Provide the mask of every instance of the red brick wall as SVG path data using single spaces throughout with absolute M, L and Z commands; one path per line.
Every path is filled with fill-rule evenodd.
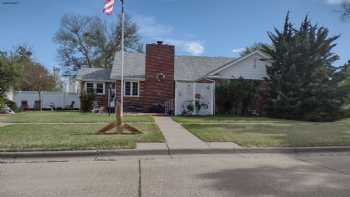
M 161 43 L 151 44 L 146 45 L 146 53 L 145 82 L 143 98 L 143 104 L 145 112 L 152 112 L 152 106 L 160 104 L 161 105 L 170 100 L 174 98 L 174 65 L 175 47 L 170 45 L 165 45 Z
M 144 81 L 140 81 L 139 84 L 139 96 L 137 97 L 130 97 L 124 96 L 124 111 L 127 112 L 144 112 L 143 102 L 144 90 L 145 83 Z M 117 98 L 119 101 L 121 92 L 120 89 L 121 85 L 120 81 L 116 81 L 116 92 Z

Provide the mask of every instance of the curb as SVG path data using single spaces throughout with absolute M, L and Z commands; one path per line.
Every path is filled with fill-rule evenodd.
M 252 154 L 275 153 L 293 154 L 302 153 L 311 153 L 332 152 L 336 153 L 343 152 L 350 152 L 350 146 L 345 146 L 343 147 L 312 147 L 290 148 L 250 148 L 228 149 L 184 149 L 168 150 L 164 149 L 150 150 L 138 150 L 134 149 L 122 150 L 103 150 L 81 151 L 43 151 L 21 152 L 0 152 L 0 159 L 19 158 L 35 158 L 72 157 L 87 157 L 120 156 L 130 156 L 165 155 L 178 155 L 211 154 Z

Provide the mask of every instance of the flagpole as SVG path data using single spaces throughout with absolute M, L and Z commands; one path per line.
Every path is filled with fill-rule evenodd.
M 121 26 L 121 60 L 121 107 L 120 105 L 121 113 L 122 118 L 124 114 L 123 105 L 124 107 L 124 65 L 125 61 L 124 52 L 124 33 L 125 19 L 124 4 L 124 0 L 121 0 L 122 5 L 121 22 L 122 23 Z

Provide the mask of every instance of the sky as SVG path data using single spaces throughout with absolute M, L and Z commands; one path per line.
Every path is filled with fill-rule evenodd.
M 176 55 L 191 55 L 237 57 L 242 49 L 257 42 L 270 43 L 266 32 L 273 31 L 274 27 L 280 28 L 283 24 L 285 15 L 289 11 L 293 22 L 298 25 L 307 14 L 313 22 L 330 29 L 330 35 L 341 35 L 334 50 L 341 58 L 335 65 L 342 65 L 350 59 L 350 21 L 346 22 L 342 21 L 339 12 L 342 0 L 214 0 L 124 0 L 126 5 L 126 12 L 138 24 L 143 43 L 150 43 L 160 40 L 176 45 Z M 0 0 L 0 50 L 10 50 L 20 44 L 30 45 L 33 50 L 35 60 L 43 64 L 50 69 L 60 64 L 57 58 L 57 45 L 53 40 L 54 34 L 58 31 L 61 17 L 66 13 L 72 13 L 91 16 L 98 16 L 110 22 L 115 21 L 121 5 L 118 0 L 113 16 L 107 16 L 102 13 L 104 0 Z M 18 2 L 15 6 L 6 2 Z

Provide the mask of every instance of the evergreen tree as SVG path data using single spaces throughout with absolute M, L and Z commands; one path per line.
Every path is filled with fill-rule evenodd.
M 273 47 L 263 46 L 263 51 L 272 58 L 268 60 L 272 63 L 271 67 L 267 67 L 268 78 L 266 79 L 267 89 L 266 110 L 269 115 L 276 117 L 317 121 L 325 121 L 332 120 L 339 117 L 339 113 L 344 100 L 344 96 L 338 87 L 339 79 L 337 76 L 337 70 L 332 64 L 340 58 L 331 51 L 336 46 L 335 42 L 339 36 L 330 37 L 328 28 L 313 25 L 308 17 L 306 17 L 299 28 L 295 28 L 289 19 L 289 12 L 285 20 L 283 31 L 276 29 L 274 33 L 269 32 L 268 35 L 272 42 Z
M 338 75 L 340 81 L 339 86 L 343 91 L 346 96 L 346 104 L 349 105 L 350 103 L 350 59 L 347 64 L 344 65 L 341 69 L 341 70 Z

